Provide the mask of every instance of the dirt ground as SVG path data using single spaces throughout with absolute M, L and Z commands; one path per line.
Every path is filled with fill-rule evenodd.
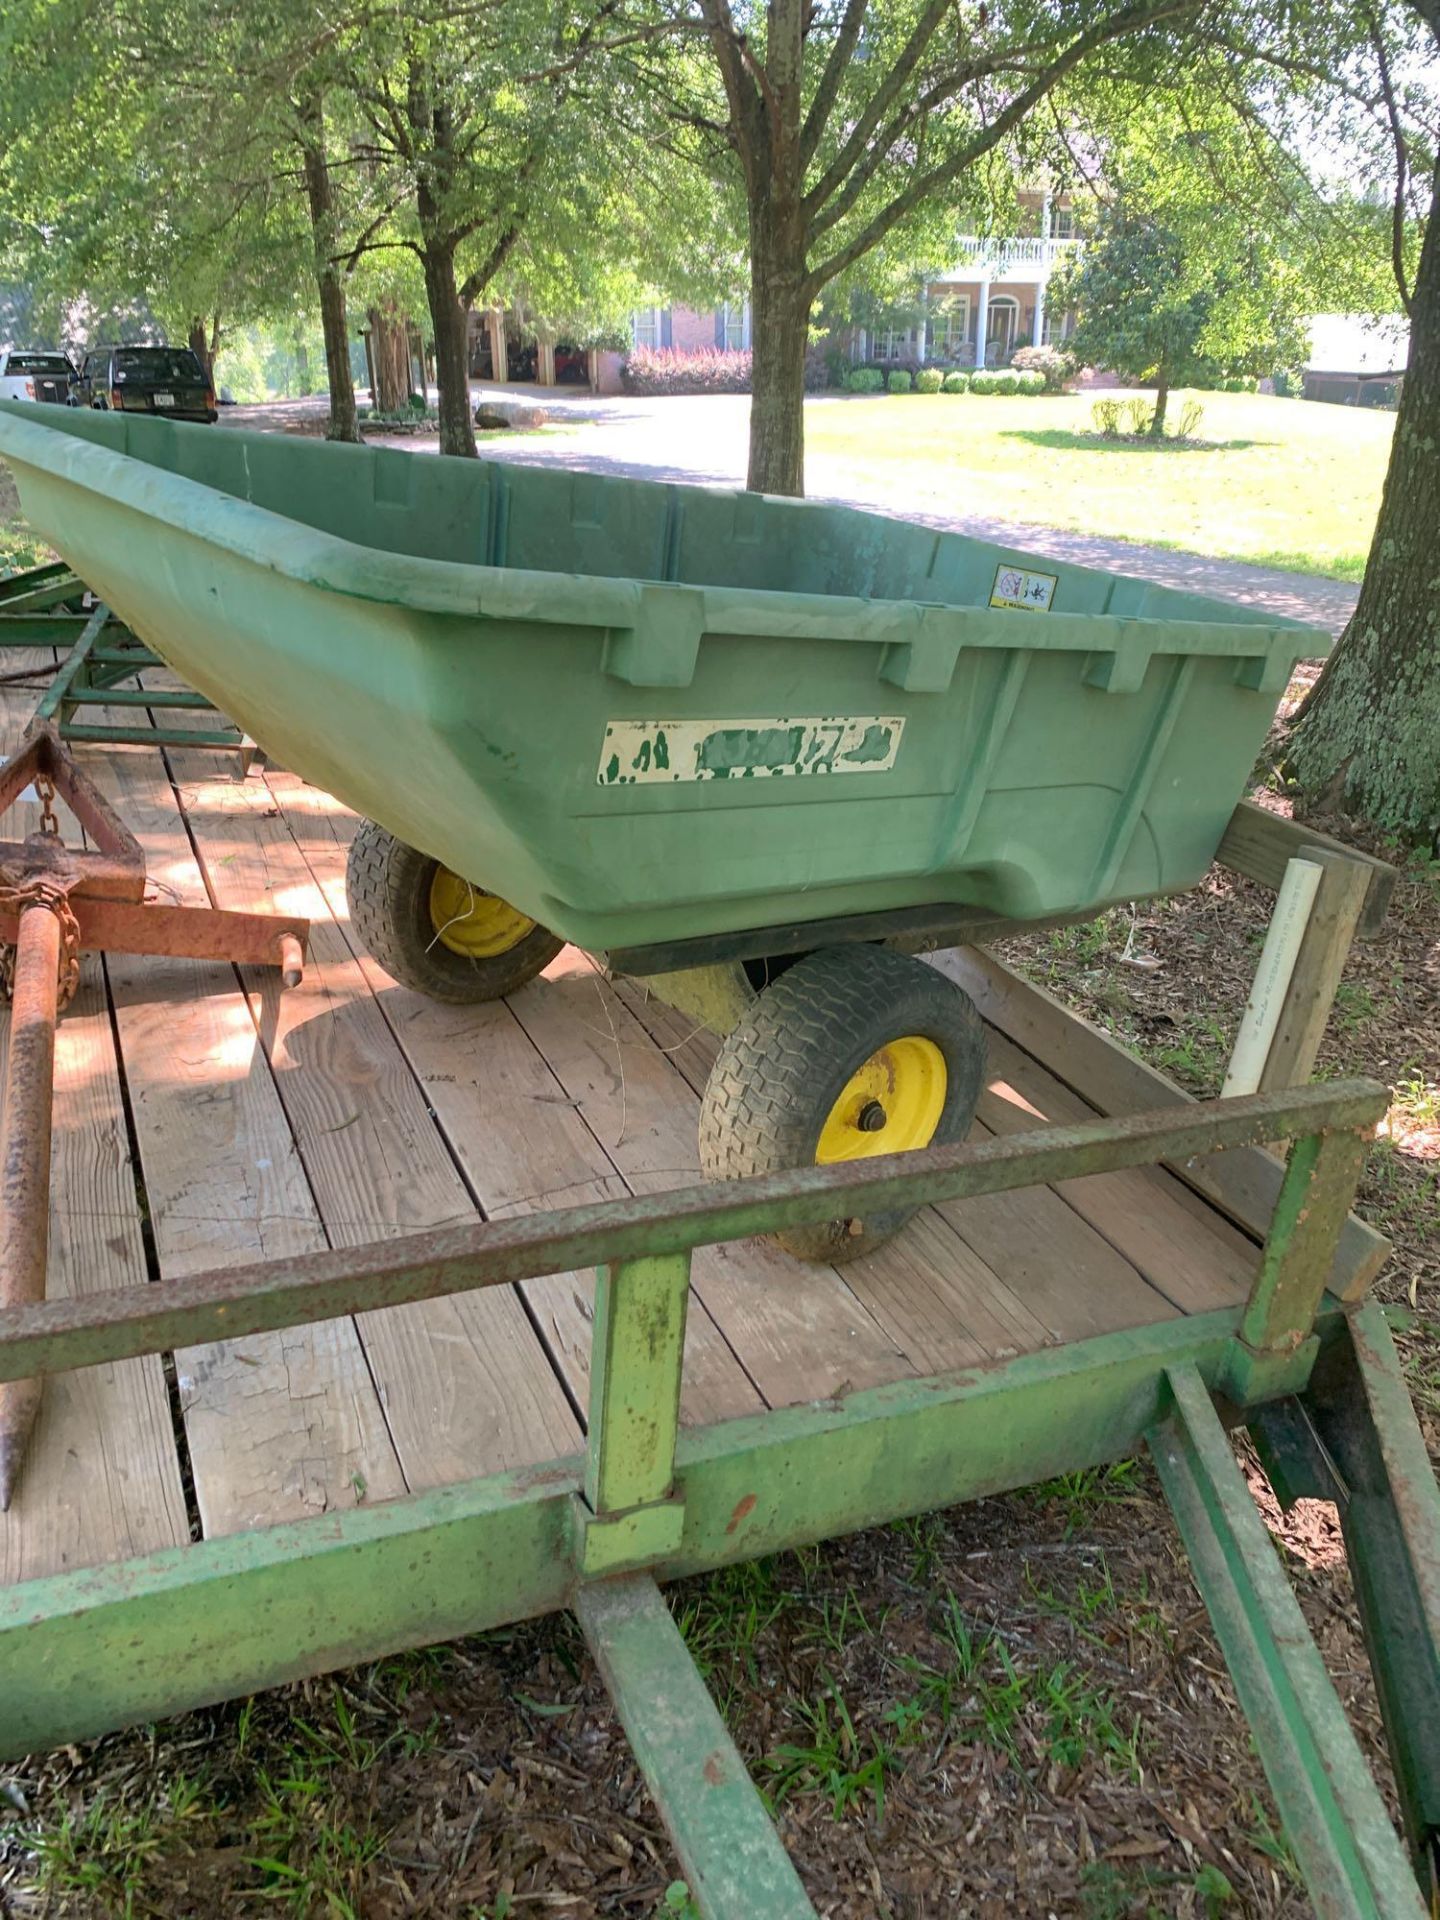
M 940 1916 L 1300 1916 L 1311 1912 L 1164 1501 L 1147 1466 L 1128 1463 L 677 1586 L 670 1601 L 821 1913 L 836 1920 L 940 1920 Z M 404 1915 L 490 1920 L 549 1913 L 645 1920 L 694 1914 L 628 1749 L 574 1627 L 553 1619 L 381 1663 L 0 1769 L 0 1914 L 389 1920 Z M 1402 1346 L 1432 1453 L 1440 1458 L 1440 863 L 1324 823 L 1403 865 L 1387 928 L 1353 954 L 1319 1070 L 1376 1074 L 1397 1091 L 1365 1176 L 1361 1207 L 1397 1244 L 1379 1294 L 1416 1311 Z M 1013 945 L 1011 958 L 1198 1093 L 1215 1093 L 1262 940 L 1268 896 L 1219 875 L 1186 897 Z M 1378 1722 L 1332 1512 L 1312 1505 L 1278 1529 L 1282 1553 L 1351 1716 L 1385 1781 Z M 1284 811 L 1289 801 L 1274 779 L 1258 795 Z

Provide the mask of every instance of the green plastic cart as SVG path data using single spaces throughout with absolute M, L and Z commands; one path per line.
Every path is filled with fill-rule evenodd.
M 364 945 L 398 981 L 447 1001 L 481 1000 L 518 989 L 572 941 L 612 969 L 639 975 L 727 1036 L 701 1112 L 703 1163 L 726 1176 L 863 1157 L 964 1137 L 984 1067 L 980 1021 L 962 993 L 904 950 L 1097 913 L 1109 903 L 1186 889 L 1207 870 L 1297 659 L 1325 650 L 1324 635 L 1256 611 L 823 504 L 71 412 L 0 408 L 0 441 L 32 525 L 145 641 L 267 751 L 365 816 L 348 868 L 352 921 Z M 898 1224 L 888 1216 L 787 1233 L 792 1251 L 833 1259 L 868 1249 Z

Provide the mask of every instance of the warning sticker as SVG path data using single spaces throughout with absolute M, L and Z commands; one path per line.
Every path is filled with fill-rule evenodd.
M 613 720 L 606 725 L 597 777 L 600 786 L 854 773 L 882 773 L 893 769 L 906 721 L 898 716 L 784 717 L 714 721 Z
M 1043 612 L 1050 610 L 1059 576 L 1025 570 L 1002 563 L 997 569 L 989 603 L 991 607 Z

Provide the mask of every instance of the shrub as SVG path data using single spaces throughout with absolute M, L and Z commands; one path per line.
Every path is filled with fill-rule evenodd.
M 1047 383 L 1045 375 L 1038 370 L 1023 370 L 1013 374 L 1016 385 L 1016 391 L 1021 394 L 1038 395 L 1047 391 Z
M 622 380 L 628 393 L 651 396 L 750 392 L 751 384 L 751 355 L 749 351 L 706 348 L 688 351 L 671 348 L 652 349 L 643 347 L 632 350 L 621 363 Z
M 931 367 L 924 367 L 916 374 L 914 383 L 916 392 L 927 394 L 934 394 L 940 392 L 944 384 L 945 376 L 939 368 Z
M 1303 369 L 1295 368 L 1280 368 L 1275 371 L 1272 380 L 1275 394 L 1279 397 L 1299 397 L 1303 391 Z
M 1059 394 L 1076 370 L 1076 362 L 1072 356 L 1052 346 L 1029 346 L 1018 349 L 1012 356 L 1011 366 L 1015 371 L 1026 374 L 1036 373 L 1041 376 L 1043 391 Z M 1042 389 L 1026 387 L 1021 391 L 1038 391 Z
M 893 394 L 909 393 L 912 389 L 912 377 L 910 373 L 897 367 L 889 373 L 887 384 L 889 392 Z
M 1250 376 L 1231 376 L 1223 379 L 1220 383 L 1221 390 L 1232 393 L 1253 392 L 1258 389 L 1258 380 Z
M 1113 399 L 1097 401 L 1092 405 L 1092 421 L 1096 432 L 1105 438 L 1118 438 L 1121 431 L 1120 419 L 1121 411 L 1121 403 Z
M 1203 418 L 1203 408 L 1200 402 L 1190 399 L 1183 404 L 1174 423 L 1173 436 L 1180 440 L 1188 440 L 1193 437 Z
M 849 372 L 845 384 L 851 392 L 863 394 L 873 394 L 882 391 L 884 386 L 884 377 L 877 369 L 866 367 L 856 367 Z
M 1009 372 L 1001 372 L 995 374 L 993 378 L 993 386 L 989 389 L 997 394 L 1006 396 L 1015 394 L 1018 390 L 1019 376 Z
M 956 370 L 945 375 L 943 382 L 943 392 L 951 394 L 962 394 L 968 392 L 971 386 L 971 378 L 967 372 Z
M 976 394 L 990 394 L 997 390 L 995 384 L 998 376 L 995 372 L 982 369 L 978 369 L 970 376 L 969 387 L 970 392 Z

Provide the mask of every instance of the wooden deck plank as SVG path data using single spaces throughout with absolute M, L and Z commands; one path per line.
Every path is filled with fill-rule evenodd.
M 628 1190 L 526 1032 L 506 1005 L 447 1008 L 394 984 L 357 946 L 356 955 L 380 1009 L 488 1217 L 495 1218 L 621 1196 Z M 340 934 L 349 935 L 343 866 L 353 818 L 290 776 L 271 780 L 291 832 Z M 761 1397 L 698 1299 L 688 1318 L 682 1417 L 689 1424 L 758 1411 Z M 524 1283 L 525 1297 L 578 1404 L 587 1404 L 594 1282 L 589 1272 L 560 1274 Z
M 844 1269 L 857 1292 L 924 1373 L 938 1366 L 970 1364 L 963 1354 L 971 1341 L 992 1356 L 1154 1322 L 1176 1311 L 1133 1266 L 1048 1188 L 1029 1188 L 926 1210 L 890 1243 Z M 716 1038 L 632 983 L 622 983 L 619 992 L 678 1060 L 698 1093 L 718 1045 Z M 917 1267 L 929 1272 L 929 1292 Z
M 50 1377 L 10 1513 L 0 1516 L 0 1585 L 177 1546 L 188 1540 L 187 1516 L 162 1359 L 146 1357 Z M 73 1299 L 108 1288 L 144 1284 L 146 1261 L 101 962 L 97 956 L 83 958 L 79 992 L 57 1025 L 47 1296 Z M 0 748 L 11 754 L 37 697 L 32 689 L 0 694 Z M 22 800 L 6 817 L 4 832 L 19 839 L 39 826 L 39 806 Z M 9 1024 L 9 1004 L 0 1007 L 0 1079 L 3 1083 Z M 62 813 L 62 832 L 73 845 L 81 839 L 73 820 Z M 26 655 L 7 649 L 6 666 L 14 669 L 30 663 Z M 54 664 L 48 649 L 35 662 Z
M 1244 1299 L 1256 1269 L 1256 1247 L 1248 1237 L 1163 1168 L 1138 1168 L 1061 1183 L 1056 1190 L 1182 1312 L 1205 1312 Z M 983 1121 L 996 1133 L 1021 1133 L 1040 1121 L 1058 1124 L 1090 1118 L 1093 1110 L 1045 1069 L 998 1033 L 991 1037 L 992 1080 L 979 1110 Z
M 161 1272 L 176 1276 L 231 1262 L 316 1250 L 327 1242 L 246 1001 L 228 964 L 112 957 L 107 962 Z M 404 1480 L 353 1321 L 344 1319 L 178 1352 L 175 1357 L 199 1509 L 206 1534 L 225 1533 L 403 1493 Z M 87 756 L 86 764 L 144 847 L 151 876 L 163 897 L 201 906 L 208 900 L 159 753 L 138 747 Z
M 1194 1104 L 1194 1097 L 1088 1021 L 1074 1013 L 984 949 L 958 949 L 926 957 L 973 996 L 987 1021 L 1078 1094 L 1093 1112 L 1119 1116 Z M 1259 1239 L 1267 1231 L 1284 1175 L 1284 1161 L 1261 1148 L 1249 1148 L 1193 1158 L 1168 1169 L 1203 1202 L 1229 1217 L 1242 1231 Z M 1371 1283 L 1391 1251 L 1388 1239 L 1352 1212 L 1342 1228 L 1330 1287 L 1341 1297 L 1354 1298 Z
M 262 781 L 237 781 L 223 756 L 189 751 L 177 769 L 185 811 L 217 906 L 301 914 L 313 922 L 309 960 L 301 987 L 284 991 L 275 968 L 245 970 L 247 990 L 279 1092 L 331 1245 L 348 1246 L 477 1218 L 477 1209 L 436 1127 L 420 1087 L 302 855 Z M 581 1432 L 549 1358 L 514 1289 L 459 1294 L 358 1316 L 359 1330 L 407 1481 L 414 1489 L 529 1465 L 575 1450 Z
M 701 1179 L 696 1132 L 697 1099 L 691 1086 L 585 957 L 567 948 L 544 978 L 512 997 L 511 1005 L 614 1164 L 637 1194 L 659 1192 Z M 769 1404 L 777 1407 L 903 1377 L 918 1370 L 833 1268 L 798 1262 L 769 1243 L 753 1240 L 697 1250 L 692 1263 L 693 1285 Z

